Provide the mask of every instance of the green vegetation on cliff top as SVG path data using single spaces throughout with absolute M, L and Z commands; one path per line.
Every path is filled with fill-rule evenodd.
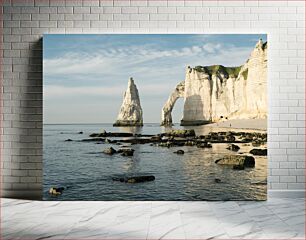
M 208 75 L 213 75 L 219 73 L 221 73 L 228 77 L 230 76 L 235 77 L 237 77 L 240 71 L 242 66 L 232 67 L 225 67 L 221 65 L 213 65 L 211 66 L 196 66 L 194 69 L 199 72 L 204 72 L 210 74 Z

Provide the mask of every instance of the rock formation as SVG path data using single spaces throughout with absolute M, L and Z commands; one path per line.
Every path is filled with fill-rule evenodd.
M 143 120 L 142 109 L 140 104 L 140 100 L 138 90 L 134 82 L 133 78 L 130 78 L 128 83 L 128 87 L 124 94 L 123 102 L 121 106 L 119 114 L 117 120 L 113 125 L 114 126 L 143 126 Z
M 199 125 L 208 123 L 221 121 L 224 119 L 240 119 L 267 118 L 267 96 L 266 92 L 267 84 L 267 44 L 259 40 L 254 49 L 251 53 L 249 58 L 244 65 L 237 67 L 225 67 L 221 65 L 205 66 L 198 66 L 194 68 L 188 67 L 186 71 L 185 81 L 180 83 L 173 92 L 164 106 L 162 112 L 162 125 L 172 125 L 171 111 L 177 98 L 184 97 L 184 105 L 183 118 L 180 125 Z M 177 87 L 180 86 L 180 92 Z
M 180 98 L 184 97 L 185 86 L 185 82 L 183 81 L 176 86 L 174 90 L 169 97 L 167 101 L 162 110 L 162 121 L 161 125 L 166 126 L 172 125 L 172 117 L 171 113 L 173 109 L 174 105 L 178 98 Z

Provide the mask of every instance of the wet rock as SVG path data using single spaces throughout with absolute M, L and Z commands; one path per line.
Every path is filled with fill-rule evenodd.
M 71 139 L 66 139 L 65 142 L 70 142 L 74 140 Z
M 232 136 L 230 135 L 226 137 L 226 141 L 229 142 L 235 142 L 236 141 L 235 136 Z
M 108 148 L 104 150 L 103 149 L 103 153 L 110 155 L 112 155 L 118 152 L 113 148 L 111 147 L 109 148 Z
M 224 158 L 216 160 L 215 162 L 216 164 L 225 165 L 241 165 L 245 167 L 254 167 L 255 165 L 255 158 L 251 156 L 241 155 L 228 155 L 230 156 L 225 156 Z
M 244 170 L 245 169 L 244 165 L 233 165 L 233 169 L 236 170 Z
M 167 132 L 163 135 L 167 136 L 180 137 L 195 137 L 196 135 L 195 136 L 195 131 L 193 129 L 190 129 L 186 130 L 172 130 L 168 132 Z
M 250 152 L 251 154 L 259 156 L 267 156 L 267 149 L 252 149 Z
M 154 142 L 162 141 L 160 140 L 162 139 L 161 136 L 158 135 L 156 136 L 151 137 L 151 141 Z
M 81 132 L 78 132 L 78 134 L 83 134 L 83 131 L 79 131 Z
M 202 143 L 198 143 L 197 146 L 199 148 L 212 148 L 212 144 L 209 142 L 200 142 Z
M 85 142 L 105 142 L 105 138 L 101 138 L 97 137 L 97 138 L 83 139 L 80 141 Z
M 92 137 L 133 137 L 134 135 L 133 133 L 123 132 L 104 132 L 100 133 L 93 133 L 88 136 Z
M 244 165 L 246 167 L 255 167 L 255 158 L 251 156 L 245 156 Z
M 88 136 L 90 137 L 104 137 L 107 135 L 104 133 L 93 133 Z
M 165 147 L 169 148 L 173 146 L 172 142 L 168 141 L 169 142 L 162 142 L 158 144 L 156 145 L 160 147 Z
M 49 189 L 49 194 L 54 195 L 61 195 L 64 190 L 64 187 L 58 187 L 60 188 L 52 187 Z
M 184 150 L 178 150 L 175 152 L 174 153 L 181 155 L 183 155 L 185 153 Z
M 197 144 L 193 141 L 189 140 L 190 141 L 186 141 L 184 145 L 187 146 L 194 146 Z
M 216 178 L 215 181 L 215 183 L 221 183 L 222 182 L 221 179 Z
M 240 147 L 239 146 L 234 144 L 230 144 L 226 149 L 237 152 L 238 150 L 239 152 Z
M 139 176 L 123 177 L 113 177 L 112 180 L 114 181 L 118 181 L 128 183 L 140 183 L 144 182 L 153 181 L 155 180 L 155 176 L 151 175 L 148 175 L 144 176 Z
M 122 156 L 133 156 L 135 150 L 131 148 L 120 148 L 117 152 L 117 153 L 121 153 Z

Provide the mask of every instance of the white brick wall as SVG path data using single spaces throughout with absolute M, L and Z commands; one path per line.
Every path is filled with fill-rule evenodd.
M 305 189 L 305 75 L 305 10 L 304 1 L 202 1 L 194 0 L 190 1 L 124 0 L 75 0 L 3 0 L 1 11 L 3 11 L 3 42 L 1 50 L 3 54 L 2 77 L 2 95 L 3 107 L 1 112 L 2 154 L 1 160 L 2 196 L 41 198 L 42 180 L 42 45 L 41 38 L 43 33 L 146 33 L 193 33 L 269 33 L 269 140 L 269 190 L 292 191 Z

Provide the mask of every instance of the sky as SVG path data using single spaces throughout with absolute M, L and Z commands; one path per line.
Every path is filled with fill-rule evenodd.
M 114 123 L 117 117 L 129 79 L 132 76 L 138 89 L 145 123 L 159 123 L 161 119 L 161 109 L 178 83 L 184 80 L 187 66 L 194 67 L 200 65 L 204 66 L 218 64 L 226 66 L 239 66 L 245 63 L 258 40 L 262 38 L 266 42 L 267 36 L 263 34 L 122 34 L 45 34 L 43 38 L 43 72 L 44 94 L 44 124 L 59 123 Z M 179 99 L 173 109 L 173 121 L 178 122 L 182 119 L 183 105 L 183 99 Z

